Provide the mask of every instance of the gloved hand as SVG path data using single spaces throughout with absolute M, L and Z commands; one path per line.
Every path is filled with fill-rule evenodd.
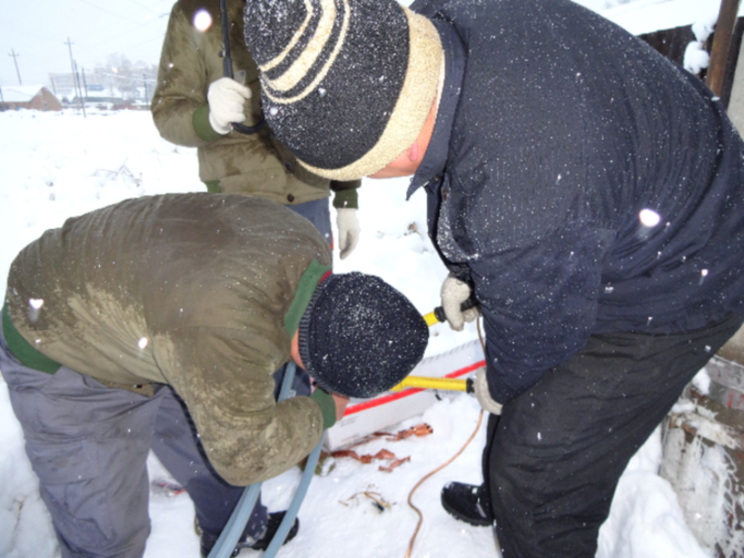
M 458 279 L 452 275 L 449 275 L 442 284 L 441 293 L 442 309 L 451 328 L 456 331 L 462 331 L 464 327 L 464 323 L 473 321 L 479 316 L 480 312 L 477 307 L 471 308 L 464 311 L 461 308 L 462 303 L 470 298 L 472 291 L 471 287 L 466 283 Z
M 357 209 L 351 208 L 339 208 L 337 211 L 337 223 L 339 238 L 340 259 L 345 259 L 354 249 L 358 243 L 360 232 L 360 227 L 357 216 Z
M 209 106 L 208 120 L 213 129 L 217 132 L 224 135 L 230 132 L 233 122 L 241 123 L 245 120 L 244 108 L 245 102 L 251 98 L 251 89 L 230 78 L 224 77 L 211 83 L 208 89 L 207 98 Z
M 339 408 L 339 404 L 332 394 L 320 388 L 315 388 L 310 397 L 317 403 L 320 408 L 323 419 L 323 430 L 327 429 L 333 426 L 338 418 Z
M 498 403 L 491 397 L 488 386 L 485 369 L 482 368 L 476 372 L 473 383 L 473 388 L 477 399 L 482 408 L 488 412 L 496 415 L 500 415 L 502 410 L 502 404 Z
M 336 413 L 336 422 L 340 421 L 343 417 L 346 409 L 350 401 L 350 398 L 336 393 L 332 393 L 331 395 L 335 403 Z

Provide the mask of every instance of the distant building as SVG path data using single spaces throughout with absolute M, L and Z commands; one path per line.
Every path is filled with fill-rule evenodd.
M 46 111 L 55 111 L 62 110 L 62 104 L 53 93 L 43 86 L 0 86 L 0 111 L 11 110 L 26 109 Z
M 130 109 L 134 108 L 134 104 L 130 101 L 120 97 L 100 96 L 87 96 L 82 99 L 86 107 L 91 107 L 103 110 L 117 110 Z M 71 99 L 67 104 L 68 106 L 77 107 L 81 105 L 81 99 L 76 96 Z

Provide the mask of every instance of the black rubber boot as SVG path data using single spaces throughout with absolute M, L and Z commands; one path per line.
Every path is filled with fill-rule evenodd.
M 286 512 L 282 511 L 269 514 L 267 529 L 263 537 L 250 544 L 238 544 L 238 549 L 246 547 L 256 550 L 266 550 L 271 542 L 281 523 L 284 517 Z M 294 538 L 298 532 L 299 528 L 299 519 L 295 518 L 294 522 L 282 544 L 285 544 Z
M 457 482 L 451 482 L 442 489 L 441 496 L 442 505 L 447 512 L 457 519 L 475 526 L 489 526 L 493 524 L 493 517 L 488 499 L 482 486 L 471 485 Z
M 231 558 L 237 556 L 242 548 L 247 548 L 264 551 L 269 546 L 284 517 L 286 512 L 282 512 L 269 513 L 268 523 L 264 535 L 257 540 L 243 540 L 238 543 L 231 554 Z M 206 558 L 218 540 L 218 535 L 202 532 L 201 537 L 200 546 L 202 558 Z M 299 519 L 295 518 L 294 522 L 287 535 L 283 544 L 285 544 L 294 538 L 298 532 L 299 528 Z

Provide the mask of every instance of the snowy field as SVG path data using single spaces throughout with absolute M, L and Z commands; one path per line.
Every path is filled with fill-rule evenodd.
M 60 113 L 13 112 L 0 114 L 0 166 L 3 180 L 0 189 L 0 292 L 4 292 L 7 269 L 18 251 L 48 228 L 60 226 L 66 218 L 133 196 L 204 190 L 197 177 L 196 151 L 172 145 L 159 137 L 148 112 L 88 113 L 86 118 L 74 110 Z M 382 438 L 354 450 L 373 455 L 383 448 L 409 460 L 390 472 L 379 471 L 377 461 L 366 465 L 350 459 L 328 459 L 313 481 L 300 511 L 301 533 L 278 554 L 285 558 L 383 558 L 405 555 L 418 518 L 407 502 L 410 492 L 419 480 L 455 454 L 475 429 L 480 411 L 473 397 L 464 395 L 445 397 L 419 416 L 387 429 L 393 433 L 423 422 L 433 427 L 432 435 L 392 441 Z M 353 255 L 336 264 L 336 272 L 356 270 L 377 274 L 408 295 L 423 314 L 439 303 L 439 287 L 446 273 L 425 234 L 425 201 L 421 192 L 405 203 L 405 181 L 366 181 L 360 193 L 362 240 Z M 671 485 L 656 474 L 662 456 L 658 431 L 633 459 L 620 482 L 609 519 L 601 530 L 598 558 L 703 558 L 707 556 L 687 528 Z M 0 555 L 9 558 L 55 558 L 59 555 L 48 514 L 37 495 L 35 478 L 24 453 L 22 434 L 8 403 L 6 385 L 0 380 Z M 439 489 L 451 480 L 479 483 L 483 428 L 458 459 L 422 484 L 412 499 L 425 515 L 411 556 L 418 558 L 496 557 L 490 529 L 472 527 L 448 517 L 439 504 Z M 150 510 L 152 529 L 145 558 L 198 557 L 198 539 L 193 529 L 193 509 L 186 495 L 153 494 Z M 264 500 L 272 510 L 285 509 L 298 482 L 299 471 L 294 469 L 264 484 Z M 719 2 L 704 0 L 638 0 L 642 9 L 657 10 L 661 4 L 676 4 L 675 14 L 694 9 L 703 30 Z M 427 356 L 437 355 L 477 338 L 473 326 L 458 335 L 441 325 L 433 327 Z M 589 7 L 606 10 L 608 18 L 649 22 L 647 17 L 631 17 L 621 2 L 582 0 Z M 167 477 L 154 459 L 150 466 L 154 480 Z M 245 551 L 240 556 L 249 557 L 259 554 Z

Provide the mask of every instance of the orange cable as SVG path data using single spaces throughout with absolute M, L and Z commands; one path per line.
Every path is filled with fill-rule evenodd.
M 419 508 L 414 505 L 412 501 L 413 493 L 429 478 L 447 466 L 458 457 L 467 447 L 479 431 L 482 422 L 483 414 L 483 409 L 480 409 L 479 416 L 476 427 L 468 439 L 458 452 L 444 463 L 421 478 L 411 490 L 408 497 L 408 505 L 417 513 L 418 517 L 417 525 L 409 543 L 405 558 L 410 558 L 415 541 L 423 521 L 423 515 Z
M 404 558 L 410 558 L 412 553 L 416 538 L 423 522 L 423 512 L 413 504 L 412 499 L 414 492 L 427 480 L 432 476 L 442 470 L 460 456 L 476 436 L 481 426 L 484 412 L 483 409 L 480 409 L 478 420 L 475 428 L 467 440 L 459 450 L 450 458 L 445 462 L 427 474 L 419 480 L 409 493 L 407 501 L 409 506 L 415 511 L 418 516 L 417 525 L 411 538 Z M 477 323 L 478 330 L 478 334 L 481 345 L 485 355 L 485 344 L 480 325 L 480 319 Z

